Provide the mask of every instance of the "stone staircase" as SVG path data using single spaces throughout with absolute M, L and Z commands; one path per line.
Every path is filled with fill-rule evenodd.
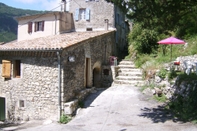
M 138 86 L 143 85 L 144 81 L 142 79 L 142 73 L 141 69 L 136 68 L 133 62 L 132 61 L 124 60 L 120 62 L 118 66 L 118 70 L 117 75 L 114 80 L 113 85 L 125 85 Z

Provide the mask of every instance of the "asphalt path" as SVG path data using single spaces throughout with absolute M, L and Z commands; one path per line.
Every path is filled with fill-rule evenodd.
M 172 116 L 170 112 L 166 111 L 162 108 L 162 104 L 152 100 L 150 96 L 145 96 L 140 92 L 138 87 L 126 86 L 114 86 L 107 89 L 100 89 L 88 96 L 85 101 L 85 107 L 78 110 L 78 114 L 67 124 L 60 124 L 56 122 L 53 122 L 49 124 L 42 125 L 31 127 L 26 126 L 25 128 L 20 128 L 17 130 L 26 131 L 84 131 L 161 131 L 159 130 L 168 131 L 197 131 L 197 126 L 191 123 L 185 123 L 178 120 Z

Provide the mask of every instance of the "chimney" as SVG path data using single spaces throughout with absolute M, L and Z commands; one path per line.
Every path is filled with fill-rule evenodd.
M 62 3 L 61 7 L 61 11 L 64 12 L 66 12 L 66 0 L 62 0 L 61 3 Z
M 103 20 L 105 21 L 105 26 L 104 24 L 105 30 L 109 30 L 108 29 L 109 20 L 107 19 Z

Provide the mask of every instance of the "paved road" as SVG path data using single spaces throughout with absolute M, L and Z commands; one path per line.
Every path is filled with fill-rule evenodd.
M 105 91 L 101 90 L 94 93 L 88 97 L 85 106 L 86 108 L 81 109 L 78 114 L 72 121 L 65 125 L 64 124 L 52 123 L 47 125 L 43 125 L 31 128 L 23 129 L 20 131 L 33 131 L 37 130 L 42 131 L 161 131 L 159 130 L 168 131 L 197 131 L 197 126 L 190 123 L 183 123 L 175 119 L 167 112 L 163 111 L 160 107 L 159 103 L 149 99 L 149 97 L 143 95 L 139 92 L 137 87 L 121 86 L 117 87 L 115 86 L 107 89 Z

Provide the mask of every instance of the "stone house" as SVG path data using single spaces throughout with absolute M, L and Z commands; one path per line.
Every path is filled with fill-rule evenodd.
M 114 30 L 93 31 L 79 32 L 72 32 L 70 31 L 75 30 L 72 15 L 71 13 L 59 12 L 53 12 L 40 15 L 27 16 L 18 18 L 18 40 L 7 43 L 0 44 L 0 72 L 1 76 L 0 83 L 0 120 L 9 119 L 14 120 L 19 119 L 23 120 L 30 119 L 47 119 L 58 120 L 62 113 L 72 114 L 77 104 L 77 100 L 83 99 L 88 92 L 94 87 L 109 87 L 112 81 L 111 71 L 108 60 L 112 52 L 114 41 Z
M 125 56 L 124 52 L 127 52 L 128 48 L 128 45 L 127 36 L 130 30 L 128 21 L 126 21 L 125 14 L 121 11 L 119 7 L 118 7 L 112 3 L 108 2 L 105 0 L 71 0 L 69 3 L 69 12 L 73 13 L 74 21 L 75 25 L 75 29 L 78 31 L 93 30 L 93 31 L 100 30 L 111 29 L 115 29 L 116 31 L 115 36 L 115 40 L 116 42 L 114 50 L 113 55 L 121 57 Z

